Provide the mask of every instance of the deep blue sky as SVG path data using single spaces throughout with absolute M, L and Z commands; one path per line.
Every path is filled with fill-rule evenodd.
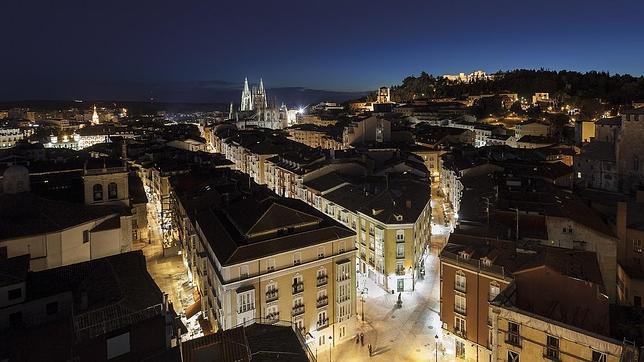
M 473 0 L 372 1 L 242 0 L 229 1 L 205 0 L 115 0 L 51 1 L 1 0 L 0 5 L 0 98 L 54 98 L 58 95 L 119 97 L 119 91 L 132 98 L 151 84 L 174 84 L 189 81 L 226 81 L 239 86 L 245 74 L 253 81 L 261 75 L 268 87 L 300 86 L 317 89 L 350 91 L 374 89 L 383 84 L 398 84 L 405 76 L 425 71 L 436 74 L 482 69 L 488 71 L 527 68 L 598 70 L 639 75 L 644 73 L 644 0 L 595 0 L 489 1 Z

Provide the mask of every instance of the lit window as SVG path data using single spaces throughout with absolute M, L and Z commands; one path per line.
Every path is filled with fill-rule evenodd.
M 455 353 L 457 358 L 465 359 L 465 345 L 463 341 L 457 340 L 455 342 Z
M 466 300 L 465 296 L 459 295 L 455 295 L 455 312 L 464 315 L 466 314 Z
M 462 292 L 466 292 L 466 279 L 465 274 L 461 271 L 460 270 L 456 272 L 455 281 L 455 289 Z
M 640 240 L 633 240 L 633 251 L 637 253 L 642 253 L 642 241 Z
M 112 200 L 113 199 L 117 199 L 118 197 L 118 188 L 116 183 L 112 182 L 108 184 L 108 199 Z
M 101 184 L 95 184 L 93 187 L 93 200 L 96 201 L 102 201 L 103 199 L 103 188 Z

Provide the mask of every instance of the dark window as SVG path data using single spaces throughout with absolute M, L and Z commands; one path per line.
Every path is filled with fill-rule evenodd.
M 634 296 L 634 305 L 638 307 L 641 307 L 642 306 L 641 297 L 639 296 Z
M 101 184 L 95 184 L 93 187 L 93 200 L 96 201 L 102 201 L 103 199 L 103 188 Z
M 551 336 L 547 336 L 545 356 L 548 359 L 558 361 L 559 359 L 559 339 L 555 337 Z
M 606 362 L 606 354 L 596 351 L 592 351 L 592 357 L 591 361 L 594 362 Z
M 58 302 L 51 302 L 46 304 L 46 314 L 48 315 L 52 315 L 57 313 L 58 311 Z
M 9 320 L 10 326 L 15 327 L 19 326 L 22 322 L 22 313 L 20 312 L 15 312 L 9 315 Z
M 117 189 L 118 191 L 117 184 L 113 182 L 108 184 L 108 199 L 117 199 L 118 195 Z
M 8 293 L 8 299 L 11 300 L 17 299 L 22 297 L 22 290 L 21 288 L 17 288 L 17 289 L 10 290 Z
M 90 232 L 88 230 L 84 230 L 86 231 L 83 231 L 83 243 L 86 243 L 90 241 Z

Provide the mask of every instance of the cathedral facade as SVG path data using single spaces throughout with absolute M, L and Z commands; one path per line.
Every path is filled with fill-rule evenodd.
M 288 111 L 285 105 L 278 107 L 273 104 L 269 104 L 263 81 L 260 77 L 259 87 L 250 87 L 247 78 L 244 79 L 244 85 L 241 96 L 239 112 L 236 113 L 234 117 L 236 119 L 238 127 L 241 129 L 251 126 L 274 129 L 281 129 L 287 127 L 287 117 Z M 232 111 L 232 103 L 231 106 L 230 118 L 233 118 Z

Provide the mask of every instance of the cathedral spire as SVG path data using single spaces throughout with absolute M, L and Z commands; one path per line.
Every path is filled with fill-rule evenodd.
M 247 77 L 245 77 L 244 84 L 244 86 L 241 97 L 240 111 L 249 111 L 253 109 L 252 98 L 252 93 L 249 88 Z
M 264 89 L 263 80 L 260 76 L 259 92 L 260 94 L 264 94 Z
M 92 121 L 90 122 L 94 125 L 96 125 L 100 123 L 99 117 L 97 112 L 97 108 L 96 105 L 94 105 L 93 110 Z

